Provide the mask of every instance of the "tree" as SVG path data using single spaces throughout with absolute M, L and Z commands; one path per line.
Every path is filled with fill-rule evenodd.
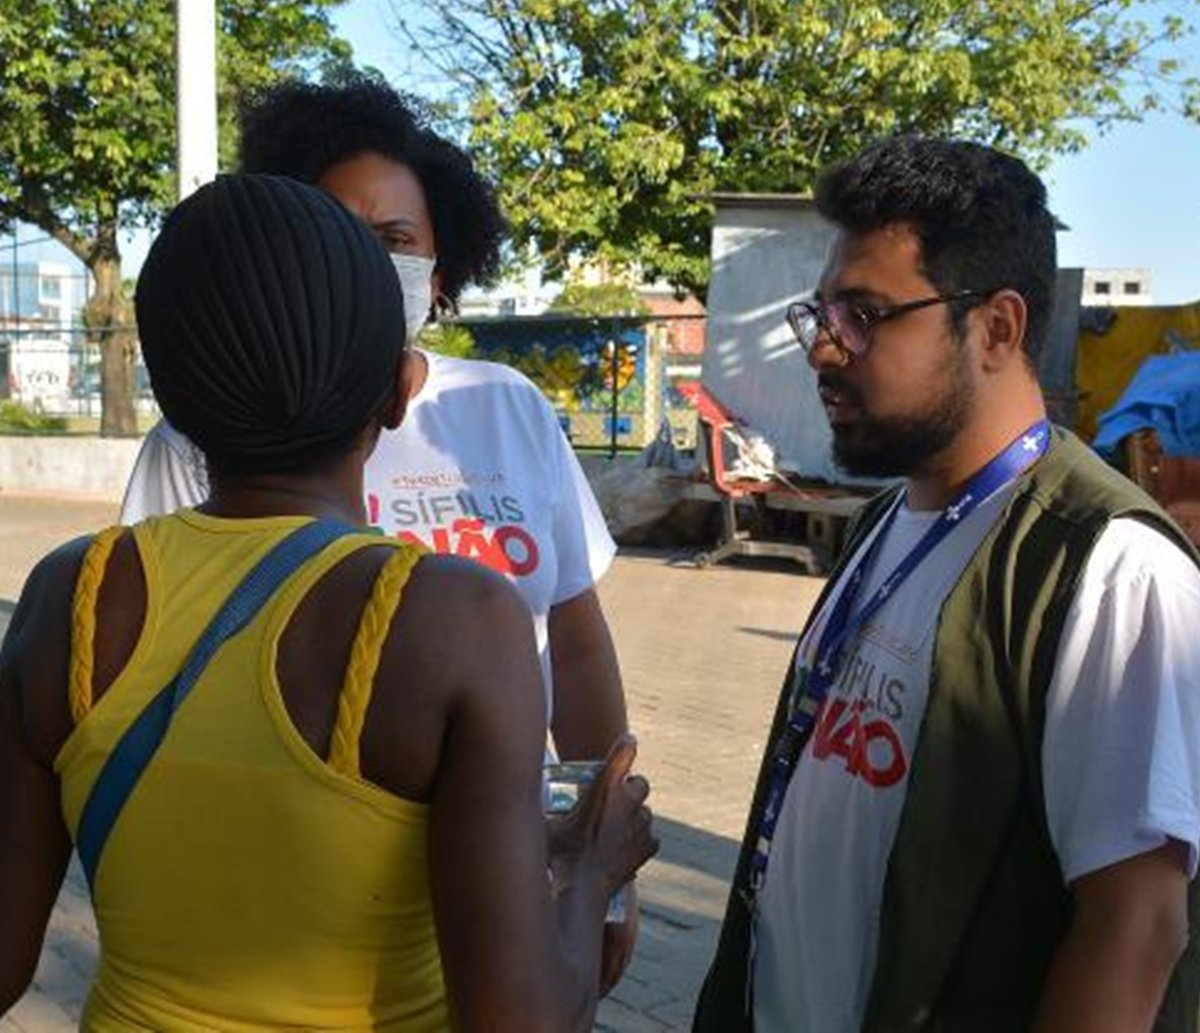
M 577 281 L 568 283 L 549 306 L 547 311 L 586 317 L 596 317 L 620 315 L 644 315 L 649 313 L 649 308 L 633 286 L 619 282 L 607 282 L 595 284 L 586 284 Z
M 135 340 L 131 306 L 122 289 L 119 231 L 152 224 L 175 199 L 175 56 L 173 0 L 0 0 L 0 227 L 18 220 L 36 225 L 68 248 L 89 270 L 95 287 L 83 317 L 90 341 L 101 347 L 102 434 L 136 434 L 133 400 Z M 234 97 L 311 62 L 346 62 L 350 47 L 335 38 L 327 12 L 344 0 L 218 0 L 218 72 L 223 159 L 232 156 Z
M 420 346 L 428 350 L 452 357 L 468 359 L 475 357 L 475 340 L 470 330 L 459 324 L 447 322 L 435 322 L 422 328 L 419 339 Z
M 1155 59 L 1161 48 L 1189 31 L 1180 16 L 1149 25 L 1134 18 L 1142 0 L 427 0 L 423 25 L 408 27 L 395 0 L 400 29 L 456 79 L 466 96 L 471 144 L 499 186 L 518 246 L 535 241 L 553 276 L 563 272 L 571 255 L 597 256 L 616 265 L 633 265 L 702 294 L 708 275 L 709 194 L 717 190 L 807 192 L 820 168 L 851 155 L 872 138 L 905 130 L 950 134 L 983 140 L 1043 165 L 1051 155 L 1085 145 L 1084 123 L 1099 127 L 1137 117 L 1155 105 L 1175 101 L 1197 107 L 1196 79 L 1182 79 L 1174 61 Z

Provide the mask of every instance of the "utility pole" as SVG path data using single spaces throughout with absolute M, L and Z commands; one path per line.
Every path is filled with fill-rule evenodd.
M 177 157 L 178 199 L 182 200 L 200 186 L 214 178 L 217 171 L 218 153 L 216 58 L 216 19 L 215 0 L 176 0 L 177 114 Z

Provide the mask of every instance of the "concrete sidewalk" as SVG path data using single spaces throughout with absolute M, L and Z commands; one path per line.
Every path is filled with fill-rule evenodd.
M 687 1029 L 695 997 L 713 948 L 747 805 L 778 687 L 797 632 L 822 583 L 781 568 L 720 567 L 700 572 L 663 554 L 622 554 L 599 588 L 620 654 L 632 725 L 639 738 L 639 769 L 649 777 L 662 851 L 639 878 L 643 926 L 635 959 L 623 981 L 600 1008 L 597 1029 L 627 1031 Z M 63 1031 L 75 1027 L 98 949 L 85 889 L 74 868 L 54 913 L 34 988 L 0 1026 L 0 1030 Z M 0 627 L 5 623 L 24 578 L 36 558 L 62 540 L 104 525 L 114 518 L 115 507 L 50 499 L 0 497 Z

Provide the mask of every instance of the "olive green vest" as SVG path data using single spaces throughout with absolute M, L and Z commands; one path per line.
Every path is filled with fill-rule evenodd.
M 1045 704 L 1065 617 L 1092 547 L 1112 517 L 1132 516 L 1156 526 L 1200 563 L 1200 555 L 1151 498 L 1103 462 L 1068 432 L 1056 431 L 1051 449 L 1019 482 L 1012 498 L 940 608 L 928 700 L 912 763 L 906 798 L 886 877 L 877 960 L 864 1027 L 868 1033 L 921 1030 L 955 1033 L 997 1033 L 1029 1028 L 1050 962 L 1070 919 L 1071 899 L 1049 839 L 1042 787 L 1041 754 Z M 747 1031 L 750 918 L 748 867 L 765 789 L 765 763 L 760 772 L 714 961 L 701 992 L 693 1028 L 700 1033 Z M 1194 933 L 1166 993 L 1156 1030 L 1194 1032 L 1200 1000 L 1200 945 Z M 891 491 L 871 501 L 856 522 L 840 560 L 813 612 L 817 613 L 855 550 L 895 496 Z M 769 757 L 786 723 L 787 681 L 785 677 L 765 753 Z M 1200 895 L 1189 892 L 1190 927 L 1200 929 Z

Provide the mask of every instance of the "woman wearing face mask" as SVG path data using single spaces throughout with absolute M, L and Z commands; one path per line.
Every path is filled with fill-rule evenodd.
M 474 558 L 511 579 L 532 611 L 546 692 L 548 724 L 562 759 L 599 759 L 628 727 L 617 659 L 594 586 L 616 552 L 594 497 L 544 395 L 521 374 L 497 364 L 451 358 L 412 348 L 406 363 L 407 416 L 400 428 L 384 432 L 365 470 L 367 517 L 388 534 L 425 544 L 431 551 Z M 404 292 L 408 338 L 412 340 L 435 305 L 453 307 L 466 285 L 485 281 L 498 270 L 504 225 L 494 194 L 465 153 L 428 129 L 399 95 L 374 79 L 356 78 L 332 87 L 288 82 L 257 97 L 241 112 L 242 171 L 289 176 L 327 190 L 373 229 L 390 253 Z M 121 516 L 124 524 L 201 503 L 209 488 L 202 454 L 164 420 L 147 435 L 127 489 Z M 631 958 L 637 927 L 636 900 L 630 892 L 627 922 L 606 928 L 602 987 L 610 990 Z

